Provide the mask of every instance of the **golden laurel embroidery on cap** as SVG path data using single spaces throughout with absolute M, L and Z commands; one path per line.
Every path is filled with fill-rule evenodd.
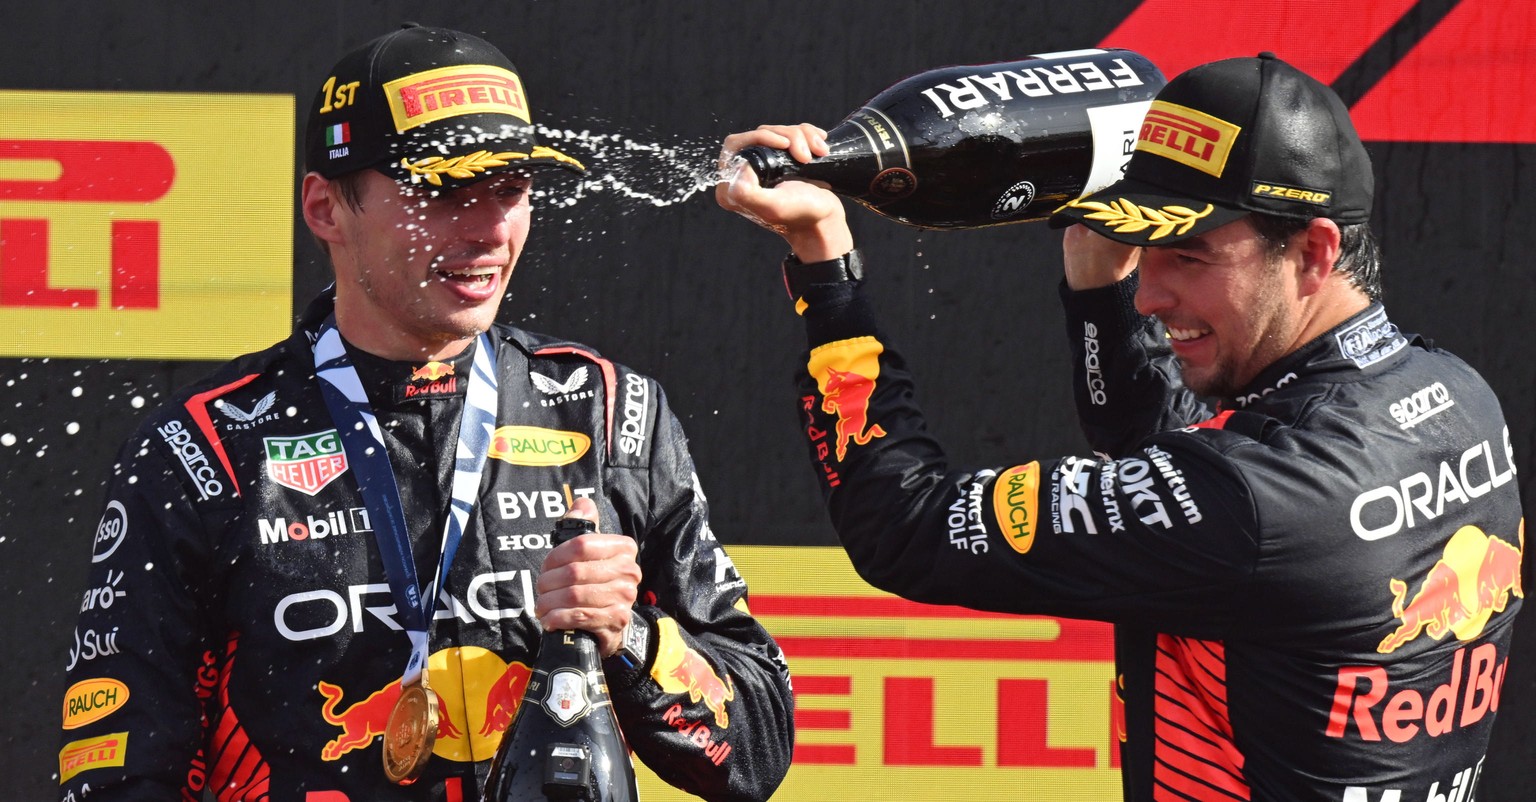
M 1126 199 L 1122 198 L 1107 204 L 1093 201 L 1071 201 L 1069 207 L 1093 210 L 1084 218 L 1102 222 L 1118 233 L 1124 234 L 1140 232 L 1155 226 L 1156 230 L 1146 236 L 1150 240 L 1156 240 L 1171 234 L 1184 235 L 1199 220 L 1209 215 L 1215 208 L 1209 203 L 1199 212 L 1184 206 L 1170 205 L 1157 209 L 1138 205 Z
M 412 182 L 416 183 L 423 179 L 435 186 L 442 186 L 442 174 L 457 179 L 468 179 L 491 168 L 504 167 L 512 161 L 528 159 L 553 159 L 585 169 L 579 161 L 555 150 L 542 146 L 534 146 L 532 153 L 510 152 L 491 153 L 485 150 L 476 151 L 465 155 L 445 159 L 439 156 L 428 157 L 412 163 L 409 159 L 401 159 L 401 165 L 412 173 Z

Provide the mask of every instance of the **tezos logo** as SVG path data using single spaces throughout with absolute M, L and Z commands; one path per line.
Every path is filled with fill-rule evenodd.
M 122 504 L 116 500 L 112 500 L 108 504 L 98 525 L 93 544 L 92 563 L 99 563 L 111 557 L 126 537 L 127 523 L 126 511 Z
M 1008 188 L 993 205 L 990 215 L 993 219 L 1001 220 L 1014 217 L 1024 212 L 1034 199 L 1036 192 L 1035 186 L 1030 181 L 1021 181 Z

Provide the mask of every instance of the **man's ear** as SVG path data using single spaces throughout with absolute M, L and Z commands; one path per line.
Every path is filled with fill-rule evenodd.
M 1333 273 L 1340 251 L 1341 234 L 1335 221 L 1324 218 L 1315 218 L 1309 222 L 1307 229 L 1300 234 L 1301 259 L 1298 276 L 1298 290 L 1303 297 L 1309 296 L 1321 290 L 1327 280 Z
M 338 243 L 343 239 L 336 216 L 336 205 L 339 201 L 336 193 L 332 191 L 331 181 L 317 173 L 311 172 L 305 175 L 301 187 L 300 206 L 306 223 L 314 235 L 322 241 L 332 244 Z

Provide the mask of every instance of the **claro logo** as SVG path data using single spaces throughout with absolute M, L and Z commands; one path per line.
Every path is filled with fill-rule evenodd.
M 270 96 L 0 91 L 0 324 L 9 334 L 0 345 L 0 357 L 226 358 L 281 338 L 288 326 L 291 289 L 290 198 L 292 98 Z M 232 164 L 239 164 L 241 192 L 229 193 L 227 180 Z M 207 270 L 209 242 L 218 242 L 219 270 Z M 232 143 L 228 148 L 208 148 L 208 142 Z

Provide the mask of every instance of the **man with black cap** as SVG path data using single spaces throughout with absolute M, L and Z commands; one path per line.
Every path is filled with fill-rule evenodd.
M 1373 196 L 1370 162 L 1342 103 L 1330 89 L 1269 54 L 1199 66 L 1171 80 L 1151 104 L 1123 180 L 1063 207 L 1066 306 L 1080 419 L 1097 456 L 1015 461 L 984 469 L 953 469 L 925 428 L 905 363 L 875 323 L 863 266 L 835 195 L 803 182 L 763 189 L 748 170 L 716 189 L 719 203 L 781 233 L 793 249 L 782 268 L 789 294 L 806 321 L 810 350 L 800 383 L 803 424 L 834 525 L 860 575 L 881 588 L 918 601 L 1115 622 L 1118 699 L 1125 705 L 1120 747 L 1126 800 L 1322 800 L 1350 802 L 1472 799 L 1498 703 L 1514 616 L 1520 607 L 1523 528 L 1508 429 L 1491 389 L 1466 363 L 1393 325 L 1380 302 L 1378 252 L 1367 226 Z M 826 153 L 822 130 L 805 125 L 768 127 L 726 138 L 723 157 L 750 144 L 786 148 L 801 161 Z M 963 537 L 954 537 L 953 511 L 964 511 Z
M 793 703 L 783 653 L 747 610 L 745 585 L 709 528 L 706 503 L 680 428 L 656 382 L 577 344 L 494 322 L 530 227 L 530 186 L 551 172 L 585 170 L 574 158 L 537 143 L 521 78 L 507 57 L 481 38 L 451 30 L 406 26 L 346 55 L 321 82 L 309 115 L 301 205 L 305 220 L 333 263 L 337 283 L 309 306 L 289 340 L 237 359 L 156 411 L 122 449 L 93 547 L 91 581 L 70 658 L 60 775 L 62 799 L 259 799 L 319 801 L 478 800 L 494 753 L 527 686 L 542 630 L 580 629 L 594 634 L 603 658 L 604 680 L 631 750 L 663 779 L 708 800 L 765 800 L 787 772 L 793 744 Z M 598 522 L 598 531 L 555 546 L 549 532 L 566 515 Z

